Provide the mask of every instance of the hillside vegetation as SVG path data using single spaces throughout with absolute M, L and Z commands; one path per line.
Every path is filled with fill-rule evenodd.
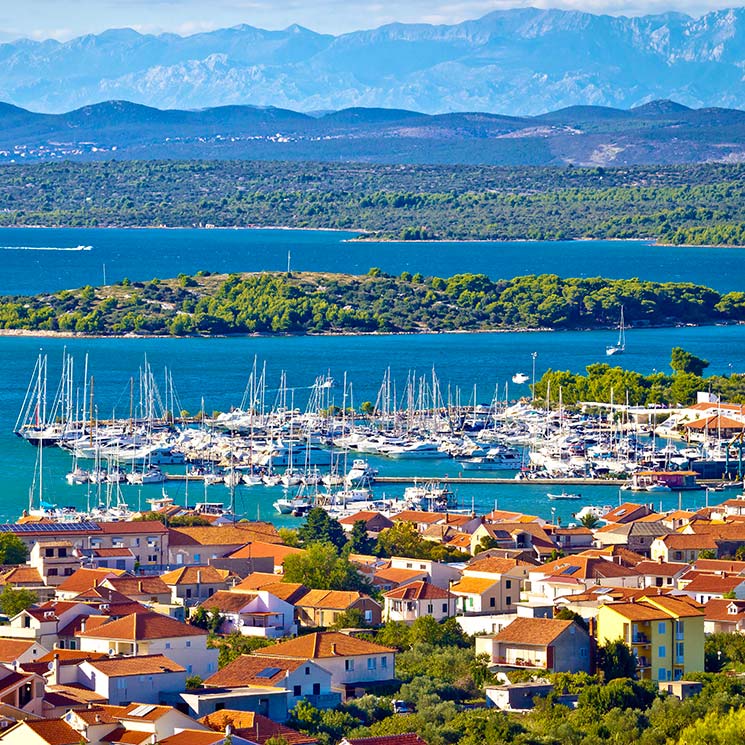
M 622 304 L 628 321 L 635 326 L 745 321 L 745 292 L 722 294 L 708 288 L 687 283 L 658 283 L 636 280 L 607 280 L 600 278 L 562 279 L 555 275 L 536 275 L 493 281 L 482 274 L 460 274 L 447 279 L 404 273 L 398 277 L 387 276 L 374 267 L 365 276 L 273 273 L 214 275 L 203 272 L 194 277 L 182 275 L 175 279 L 135 284 L 125 280 L 118 285 L 98 288 L 87 287 L 32 297 L 6 297 L 0 304 L 0 328 L 7 329 L 114 335 L 129 333 L 178 336 L 257 333 L 412 332 L 538 328 L 568 329 L 606 327 L 615 324 Z
M 511 239 L 640 238 L 675 244 L 745 245 L 745 165 L 712 165 L 610 169 L 395 166 L 359 164 L 311 164 L 197 161 L 132 161 L 89 164 L 60 163 L 3 167 L 0 171 L 0 226 L 244 226 L 278 226 L 358 230 L 380 239 L 469 239 L 492 240 Z

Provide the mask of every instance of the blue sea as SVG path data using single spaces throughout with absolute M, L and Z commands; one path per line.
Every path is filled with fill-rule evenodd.
M 487 403 L 508 384 L 510 399 L 529 394 L 528 388 L 510 383 L 515 372 L 531 373 L 532 353 L 536 351 L 536 377 L 549 368 L 582 371 L 589 364 L 605 360 L 604 349 L 616 336 L 610 331 L 192 339 L 84 339 L 0 337 L 0 464 L 3 477 L 0 519 L 14 519 L 27 504 L 34 472 L 35 450 L 11 433 L 39 349 L 49 355 L 50 392 L 56 384 L 64 349 L 73 354 L 80 371 L 87 352 L 100 417 L 128 414 L 130 381 L 147 358 L 158 380 L 169 367 L 182 409 L 198 411 L 203 397 L 207 411 L 220 411 L 240 404 L 254 358 L 267 362 L 268 387 L 277 387 L 283 370 L 300 406 L 316 376 L 330 374 L 337 383 L 331 394 L 341 404 L 343 376 L 351 382 L 355 404 L 374 399 L 387 367 L 401 394 L 409 371 L 429 375 L 434 366 L 444 394 L 460 389 L 462 400 L 469 400 L 475 384 L 479 402 Z M 444 276 L 465 271 L 484 272 L 495 278 L 550 271 L 565 276 L 639 277 L 644 279 L 693 281 L 726 290 L 745 287 L 745 254 L 735 249 L 676 249 L 655 247 L 638 242 L 382 244 L 344 242 L 350 235 L 329 232 L 270 230 L 94 230 L 0 229 L 0 293 L 34 293 L 103 282 L 104 264 L 107 281 L 173 276 L 180 272 L 285 269 L 289 250 L 293 269 L 365 272 L 372 265 L 394 274 L 404 270 Z M 645 373 L 668 369 L 671 347 L 681 346 L 711 361 L 710 373 L 745 372 L 745 326 L 632 330 L 627 333 L 627 353 L 612 362 Z M 551 505 L 566 522 L 577 504 L 548 502 L 545 487 L 517 485 L 458 487 L 460 502 L 484 511 L 497 506 L 551 516 Z M 45 497 L 49 502 L 85 506 L 87 487 L 69 487 L 63 479 L 70 461 L 60 449 L 45 449 Z M 270 506 L 280 492 L 263 487 L 238 489 L 238 508 L 247 515 L 287 523 L 292 519 L 277 517 Z M 381 475 L 458 475 L 455 461 L 395 462 L 379 460 Z M 582 503 L 616 504 L 621 494 L 613 487 L 584 487 Z M 122 487 L 131 505 L 158 494 L 161 487 Z M 224 485 L 209 488 L 209 500 L 229 499 Z M 683 506 L 702 504 L 703 492 L 683 495 Z M 182 499 L 183 484 L 169 484 L 170 495 Z M 388 486 L 377 491 L 401 495 L 404 486 Z M 91 245 L 91 251 L 47 250 Z M 667 495 L 664 506 L 678 505 L 678 495 Z

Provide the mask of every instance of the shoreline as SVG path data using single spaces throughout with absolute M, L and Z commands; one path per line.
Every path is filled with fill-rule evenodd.
M 192 334 L 177 336 L 162 334 L 89 334 L 71 331 L 8 329 L 0 329 L 0 338 L 101 339 L 174 340 L 198 339 L 202 340 L 223 339 L 286 338 L 319 337 L 364 337 L 409 336 L 464 335 L 484 334 L 583 333 L 613 331 L 615 326 L 604 327 L 566 328 L 559 329 L 548 327 L 531 328 L 453 329 L 444 330 L 347 332 L 337 331 L 306 333 L 245 333 L 204 335 Z M 735 322 L 728 323 L 653 325 L 629 329 L 635 331 L 682 328 L 705 328 L 743 326 L 745 322 Z
M 652 246 L 674 248 L 706 248 L 739 249 L 745 246 L 736 244 L 679 244 L 665 243 L 654 237 L 609 238 L 584 236 L 573 238 L 551 239 L 509 238 L 438 238 L 407 240 L 398 238 L 372 237 L 375 231 L 366 229 L 319 227 L 302 227 L 283 225 L 262 225 L 224 226 L 207 224 L 202 226 L 134 225 L 106 225 L 90 227 L 84 227 L 68 225 L 2 225 L 0 229 L 15 230 L 83 230 L 87 231 L 106 230 L 124 230 L 143 231 L 147 230 L 240 231 L 262 231 L 311 232 L 356 234 L 355 237 L 342 239 L 341 243 L 372 243 L 433 244 L 443 243 L 464 244 L 484 243 L 489 244 L 522 243 L 539 243 L 559 244 L 563 243 L 632 242 L 647 243 Z

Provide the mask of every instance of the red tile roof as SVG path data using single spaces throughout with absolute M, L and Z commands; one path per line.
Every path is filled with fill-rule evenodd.
M 549 619 L 541 618 L 517 617 L 493 638 L 500 642 L 534 646 L 547 646 L 575 622 L 569 620 Z
M 143 655 L 131 657 L 119 657 L 89 661 L 90 665 L 107 677 L 125 677 L 137 675 L 152 675 L 185 672 L 185 668 L 163 655 L 157 654 L 155 655 Z
M 428 600 L 432 599 L 437 600 L 444 599 L 448 599 L 452 596 L 447 591 L 428 582 L 420 580 L 414 581 L 385 593 L 385 598 L 408 600 Z
M 166 616 L 154 612 L 133 614 L 107 623 L 95 629 L 79 632 L 79 636 L 88 638 L 111 639 L 131 641 L 143 641 L 155 639 L 166 639 L 171 637 L 206 636 L 208 632 L 195 626 L 191 626 Z
M 28 727 L 39 737 L 50 745 L 79 745 L 82 735 L 61 719 L 50 719 L 48 720 L 26 721 L 16 725 L 19 729 L 19 732 L 23 732 L 23 727 Z
M 268 718 L 252 712 L 247 712 L 224 709 L 201 718 L 199 722 L 218 732 L 223 732 L 228 724 L 232 725 L 233 732 L 239 736 L 262 745 L 269 739 L 273 737 L 280 737 L 287 741 L 288 745 L 310 745 L 317 742 L 315 738 L 303 734 L 284 725 L 274 722 Z
M 274 656 L 298 659 L 311 659 L 379 654 L 389 652 L 396 652 L 396 650 L 337 632 L 316 632 L 272 645 L 266 648 L 255 650 L 254 654 L 262 656 Z
M 296 659 L 290 660 L 278 657 L 247 655 L 242 655 L 214 674 L 205 681 L 205 686 L 223 688 L 243 687 L 248 685 L 271 686 L 284 683 L 286 671 L 292 672 L 308 662 L 303 659 Z M 265 671 L 272 674 L 260 675 Z M 272 651 L 270 646 L 267 651 Z
M 412 733 L 406 733 L 404 734 L 379 736 L 375 737 L 345 739 L 341 742 L 346 745 L 428 745 L 418 734 Z

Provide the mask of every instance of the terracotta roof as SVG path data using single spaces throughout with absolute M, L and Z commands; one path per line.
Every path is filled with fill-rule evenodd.
M 646 601 L 653 605 L 663 608 L 675 617 L 694 617 L 703 615 L 703 606 L 692 599 L 683 595 L 673 597 L 670 595 L 657 595 L 653 597 L 645 597 Z
M 417 580 L 400 587 L 391 590 L 385 594 L 385 598 L 408 600 L 433 600 L 448 599 L 452 596 L 445 590 L 428 582 Z
M 356 591 L 324 590 L 308 590 L 300 599 L 296 601 L 295 605 L 299 607 L 344 610 L 348 608 L 353 604 L 363 598 L 368 598 L 368 596 Z
M 89 664 L 104 675 L 111 677 L 124 677 L 136 675 L 150 675 L 179 672 L 185 672 L 185 668 L 162 654 L 128 657 L 117 657 L 104 660 L 90 660 Z
M 451 547 L 460 548 L 464 550 L 469 550 L 470 548 L 472 538 L 471 534 L 458 532 L 447 541 L 447 545 Z
M 712 621 L 723 621 L 732 623 L 736 623 L 745 620 L 745 601 L 740 601 L 721 598 L 711 598 L 704 606 L 705 619 Z M 730 612 L 733 608 L 735 613 Z
M 697 534 L 686 534 L 674 533 L 662 536 L 657 539 L 663 541 L 668 550 L 701 550 L 706 549 L 717 550 L 717 544 L 714 535 L 695 533 Z
M 342 657 L 396 652 L 396 650 L 337 632 L 316 632 L 273 645 L 269 647 L 256 650 L 254 654 L 262 656 L 272 656 L 307 659 Z
M 660 609 L 643 602 L 619 603 L 614 602 L 603 606 L 612 610 L 630 621 L 651 621 L 661 619 L 669 620 L 669 615 Z
M 622 523 L 629 522 L 651 512 L 647 506 L 633 503 L 623 503 L 604 515 L 603 519 L 611 523 Z
M 690 568 L 690 565 L 683 563 L 674 563 L 647 560 L 637 563 L 635 569 L 640 573 L 655 576 L 659 576 L 672 577 Z
M 83 661 L 87 660 L 108 659 L 108 655 L 104 653 L 94 652 L 84 652 L 80 650 L 61 649 L 56 648 L 38 659 L 37 662 L 50 663 L 56 656 L 62 665 L 69 664 L 78 664 Z
M 546 577 L 552 577 L 571 578 L 577 580 L 598 579 L 620 577 L 638 576 L 638 572 L 634 568 L 620 566 L 614 562 L 581 554 L 561 558 L 537 568 L 533 571 L 542 573 Z
M 119 719 L 113 715 L 110 711 L 103 707 L 98 706 L 75 711 L 75 715 L 87 724 L 102 723 L 110 724 L 113 723 L 118 723 Z
M 684 423 L 683 426 L 688 429 L 701 430 L 710 429 L 714 430 L 719 429 L 734 429 L 741 430 L 745 429 L 745 423 L 727 416 L 714 414 L 710 416 L 701 418 L 688 423 Z
M 275 566 L 282 566 L 287 556 L 291 555 L 306 554 L 305 550 L 276 543 L 269 543 L 261 541 L 253 541 L 229 554 L 229 558 L 237 559 L 258 558 L 268 557 L 273 559 Z
M 270 543 L 282 543 L 275 527 L 271 523 L 257 522 L 242 522 L 223 526 L 213 526 L 169 528 L 169 546 L 186 545 L 232 545 L 241 546 L 252 541 L 260 541 Z
M 209 611 L 216 609 L 222 612 L 235 613 L 240 611 L 256 597 L 256 593 L 242 592 L 234 592 L 223 590 L 219 590 L 199 605 Z
M 247 576 L 239 583 L 233 589 L 240 589 L 253 590 L 258 589 L 268 584 L 274 584 L 281 581 L 281 576 L 271 573 L 253 572 Z
M 515 559 L 496 557 L 490 557 L 478 558 L 478 556 L 469 563 L 464 571 L 469 571 L 499 575 L 503 574 L 518 567 L 530 567 L 534 566 L 527 562 Z
M 140 577 L 124 576 L 107 579 L 105 584 L 117 591 L 130 598 L 137 596 L 147 596 L 166 595 L 170 596 L 171 590 L 159 576 L 144 576 Z
M 72 702 L 70 706 L 97 704 L 106 702 L 107 698 L 78 684 L 68 684 L 64 685 L 46 686 L 47 694 L 53 693 Z
M 447 517 L 446 513 L 428 512 L 409 510 L 405 510 L 391 517 L 392 522 L 400 521 L 427 524 L 433 524 L 446 521 Z
M 693 565 L 696 570 L 705 573 L 709 573 L 722 572 L 732 574 L 740 574 L 745 573 L 745 562 L 741 561 L 728 560 L 706 559 L 697 558 Z
M 0 663 L 10 663 L 14 662 L 36 644 L 36 640 L 21 640 L 0 638 Z
M 117 548 L 97 548 L 92 550 L 92 555 L 99 558 L 114 557 L 133 557 L 134 555 L 130 548 L 126 547 L 121 547 Z
M 142 641 L 156 639 L 166 639 L 172 637 L 205 636 L 209 633 L 202 629 L 188 625 L 164 615 L 154 612 L 131 614 L 120 619 L 111 621 L 96 629 L 87 629 L 77 635 L 88 638 L 111 639 L 133 641 Z
M 269 739 L 273 737 L 283 737 L 289 745 L 310 745 L 317 742 L 315 738 L 305 735 L 282 724 L 275 722 L 264 716 L 250 712 L 246 712 L 224 709 L 201 718 L 199 722 L 218 732 L 223 732 L 227 724 L 231 725 L 234 733 L 240 736 L 262 745 Z
M 379 569 L 375 572 L 374 576 L 376 580 L 381 580 L 385 583 L 402 584 L 428 575 L 426 570 L 405 569 L 388 567 Z
M 169 586 L 173 585 L 198 584 L 224 584 L 230 575 L 229 570 L 219 569 L 209 565 L 205 566 L 185 566 L 160 575 L 162 582 Z
M 499 581 L 494 578 L 481 578 L 464 576 L 457 582 L 451 585 L 451 592 L 455 594 L 472 594 L 481 595 L 495 585 Z
M 392 521 L 377 511 L 361 511 L 344 517 L 338 520 L 343 525 L 354 525 L 354 523 L 361 521 L 367 523 L 375 519 L 376 519 L 382 523 L 392 525 Z
M 61 719 L 47 719 L 49 720 L 26 721 L 15 726 L 19 727 L 22 733 L 24 727 L 28 727 L 39 737 L 51 745 L 79 745 L 82 735 Z
M 272 657 L 268 655 L 260 657 L 252 655 L 241 655 L 207 679 L 204 683 L 206 687 L 231 688 L 252 685 L 267 686 L 284 685 L 286 672 L 293 672 L 308 661 L 304 659 L 296 659 L 290 660 L 278 657 Z M 269 646 L 266 651 L 271 652 L 273 646 Z M 266 671 L 266 675 L 260 674 Z
M 29 566 L 20 565 L 0 575 L 0 584 L 29 585 L 44 585 L 43 579 L 36 568 Z
M 248 576 L 245 580 L 238 584 L 233 588 L 233 592 L 252 592 L 255 590 L 262 590 L 268 592 L 276 597 L 289 603 L 293 604 L 304 595 L 308 588 L 299 583 L 282 582 L 278 575 L 261 575 L 261 579 L 256 573 Z
M 533 646 L 545 646 L 549 644 L 571 626 L 574 622 L 570 620 L 565 620 L 538 618 L 518 617 L 492 638 L 500 642 L 522 644 Z
M 80 568 L 62 582 L 57 588 L 58 591 L 80 593 L 96 586 L 109 577 L 116 577 L 124 574 L 124 570 L 120 570 L 101 568 Z
M 691 592 L 725 594 L 733 591 L 745 582 L 745 577 L 733 576 L 724 576 L 701 574 L 697 574 L 685 587 L 685 592 Z
M 127 729 L 123 727 L 118 727 L 101 738 L 103 742 L 118 743 L 122 743 L 126 745 L 139 745 L 152 739 L 152 733 Z

